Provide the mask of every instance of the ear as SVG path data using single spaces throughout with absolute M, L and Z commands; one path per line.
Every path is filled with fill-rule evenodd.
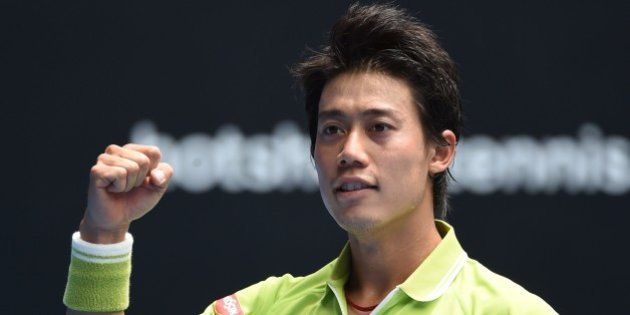
M 457 139 L 455 135 L 452 131 L 447 129 L 443 131 L 441 135 L 444 140 L 448 143 L 448 145 L 436 144 L 433 149 L 434 153 L 430 161 L 429 166 L 429 172 L 431 175 L 443 172 L 450 166 L 454 158 L 456 147 Z

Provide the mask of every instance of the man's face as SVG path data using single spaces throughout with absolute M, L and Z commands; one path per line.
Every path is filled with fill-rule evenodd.
M 428 174 L 429 152 L 425 144 L 422 127 L 410 87 L 405 81 L 388 75 L 371 72 L 342 73 L 326 84 L 320 99 L 317 136 L 314 155 L 322 198 L 331 215 L 342 228 L 351 233 L 363 233 L 374 230 L 380 230 L 406 218 L 413 211 L 418 210 L 429 184 Z

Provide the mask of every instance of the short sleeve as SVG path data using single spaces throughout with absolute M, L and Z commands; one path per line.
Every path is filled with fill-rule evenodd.
M 531 297 L 517 299 L 513 298 L 498 298 L 485 303 L 483 311 L 478 314 L 491 315 L 509 314 L 514 315 L 556 315 L 558 314 L 554 309 L 541 299 L 534 295 L 530 296 Z
M 283 289 L 290 285 L 295 278 L 288 273 L 281 277 L 270 277 L 263 281 L 252 285 L 237 292 L 212 302 L 201 315 L 250 314 L 254 311 L 257 313 L 264 314 L 266 309 L 270 308 L 278 298 Z

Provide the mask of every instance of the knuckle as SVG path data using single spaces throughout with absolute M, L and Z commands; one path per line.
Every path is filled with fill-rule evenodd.
M 120 148 L 119 146 L 114 144 L 109 144 L 111 145 L 108 145 L 105 151 L 105 152 L 109 154 L 113 154 L 115 152 Z
M 162 154 L 161 153 L 160 149 L 157 146 L 151 145 L 147 147 L 149 151 L 156 159 L 160 159 Z
M 128 173 L 127 169 L 123 168 L 117 167 L 116 174 L 117 177 L 121 179 L 127 177 Z
M 107 160 L 108 156 L 108 154 L 104 153 L 100 154 L 99 154 L 97 158 L 97 162 L 101 161 L 102 162 Z
M 140 167 L 137 163 L 133 162 L 132 161 L 129 165 L 128 169 L 130 173 L 138 173 L 140 171 Z
M 143 154 L 139 159 L 137 163 L 138 163 L 141 168 L 148 168 L 150 164 L 150 160 L 147 156 Z
M 100 175 L 101 169 L 99 165 L 95 165 L 91 167 L 90 172 L 91 175 L 94 176 Z

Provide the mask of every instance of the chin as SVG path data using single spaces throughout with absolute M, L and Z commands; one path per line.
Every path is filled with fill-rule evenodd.
M 338 215 L 334 216 L 335 220 L 342 229 L 351 234 L 363 234 L 368 233 L 375 230 L 379 225 L 380 227 L 381 220 L 374 216 L 367 215 L 366 213 L 353 213 L 347 210 L 358 210 L 355 208 L 353 209 L 348 209 L 342 210 L 341 209 L 342 213 L 337 213 Z

